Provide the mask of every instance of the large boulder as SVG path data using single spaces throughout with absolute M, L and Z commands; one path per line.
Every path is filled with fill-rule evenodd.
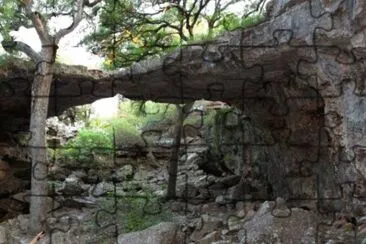
M 104 181 L 97 184 L 89 189 L 89 193 L 91 196 L 98 197 L 107 195 L 109 193 L 113 193 L 115 188 L 115 186 L 111 183 L 109 183 Z
M 79 196 L 86 193 L 85 189 L 83 189 L 81 180 L 73 174 L 66 178 L 61 188 L 58 192 L 68 196 Z
M 320 218 L 315 213 L 303 209 L 295 208 L 284 210 L 276 207 L 274 203 L 270 202 L 264 202 L 252 219 L 242 224 L 242 227 L 238 234 L 239 240 L 245 240 L 249 243 L 296 243 L 311 244 L 316 243 L 317 233 L 317 228 L 320 223 Z M 276 211 L 280 213 L 287 211 L 287 215 L 285 216 L 280 214 L 276 216 Z M 283 212 L 279 211 L 283 210 Z
M 115 172 L 111 175 L 110 179 L 115 182 L 120 182 L 128 180 L 130 180 L 133 178 L 134 170 L 133 166 L 129 164 L 127 164 L 115 170 Z
M 145 243 L 154 244 L 182 244 L 185 242 L 177 236 L 178 228 L 176 224 L 168 222 L 164 222 L 159 224 L 142 231 L 124 234 L 118 236 L 118 244 L 147 244 Z

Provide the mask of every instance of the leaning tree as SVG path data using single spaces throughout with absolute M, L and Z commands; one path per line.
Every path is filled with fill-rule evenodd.
M 51 84 L 53 79 L 53 73 L 58 46 L 62 38 L 73 31 L 81 22 L 85 17 L 85 10 L 89 8 L 95 8 L 103 0 L 62 0 L 58 1 L 52 0 L 0 0 L 0 32 L 3 39 L 2 44 L 3 48 L 9 53 L 16 52 L 21 52 L 30 58 L 34 63 L 36 67 L 33 81 L 31 87 L 31 106 L 30 129 L 31 137 L 29 142 L 30 152 L 32 160 L 32 174 L 30 204 L 30 218 L 29 229 L 32 234 L 40 231 L 47 215 L 48 204 L 46 200 L 48 193 L 48 187 L 47 176 L 48 172 L 47 155 L 45 135 L 45 130 Z M 20 27 L 31 28 L 35 28 L 41 43 L 41 51 L 37 52 L 32 47 L 25 43 L 17 40 L 12 36 L 12 31 L 17 31 Z M 70 18 L 70 25 L 66 28 L 59 28 L 50 24 L 50 20 L 61 16 Z

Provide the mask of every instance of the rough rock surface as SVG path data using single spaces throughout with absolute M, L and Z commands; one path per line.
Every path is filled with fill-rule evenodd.
M 242 229 L 239 233 L 239 239 L 246 238 L 247 243 L 260 243 L 264 242 L 277 243 L 302 243 L 307 244 L 316 243 L 317 225 L 319 218 L 316 214 L 302 209 L 294 208 L 291 209 L 287 216 L 281 216 L 273 213 L 272 209 L 265 202 L 252 219 L 244 224 Z
M 177 225 L 173 223 L 165 222 L 149 228 L 145 230 L 138 232 L 131 233 L 125 234 L 118 236 L 118 244 L 130 244 L 128 243 L 143 244 L 147 243 L 156 244 L 167 244 L 176 243 L 178 244 L 183 243 L 182 240 L 177 240 Z

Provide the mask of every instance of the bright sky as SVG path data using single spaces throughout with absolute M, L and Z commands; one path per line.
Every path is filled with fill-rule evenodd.
M 86 21 L 83 21 L 78 28 L 68 35 L 63 38 L 60 42 L 58 52 L 58 56 L 61 62 L 72 65 L 82 65 L 86 66 L 91 69 L 100 69 L 103 59 L 89 52 L 83 47 L 75 47 L 87 31 L 86 27 L 88 26 Z M 16 40 L 22 41 L 26 43 L 36 50 L 36 51 L 40 51 L 41 47 L 41 44 L 35 29 L 27 29 L 22 27 L 19 31 L 14 33 Z

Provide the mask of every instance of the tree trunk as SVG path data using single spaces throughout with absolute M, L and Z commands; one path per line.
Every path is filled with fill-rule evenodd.
M 166 197 L 168 200 L 177 198 L 176 197 L 176 189 L 177 173 L 178 169 L 179 151 L 181 144 L 181 137 L 183 128 L 183 124 L 185 119 L 189 114 L 189 110 L 190 110 L 193 104 L 194 103 L 188 103 L 182 108 L 178 105 L 176 105 L 178 115 L 174 130 L 174 133 L 175 137 L 173 143 L 173 148 L 169 164 L 169 175 L 168 184 L 167 195 Z
M 50 210 L 47 199 L 48 193 L 48 184 L 47 180 L 48 170 L 47 154 L 46 135 L 45 131 L 49 100 L 50 89 L 53 77 L 53 58 L 55 55 L 55 51 L 52 47 L 42 48 L 42 54 L 43 60 L 47 60 L 47 62 L 42 62 L 37 64 L 36 71 L 32 85 L 32 94 L 30 127 L 31 137 L 29 145 L 32 159 L 32 173 L 31 186 L 30 209 L 30 217 L 29 228 L 30 232 L 34 234 L 41 231 L 45 220 L 47 216 L 47 211 Z
M 177 178 L 178 164 L 179 150 L 180 146 L 183 123 L 183 121 L 184 121 L 182 108 L 178 105 L 176 105 L 178 117 L 175 125 L 174 132 L 175 137 L 173 143 L 173 148 L 169 164 L 169 177 L 168 181 L 167 198 L 168 200 L 177 198 L 176 197 L 176 182 Z

